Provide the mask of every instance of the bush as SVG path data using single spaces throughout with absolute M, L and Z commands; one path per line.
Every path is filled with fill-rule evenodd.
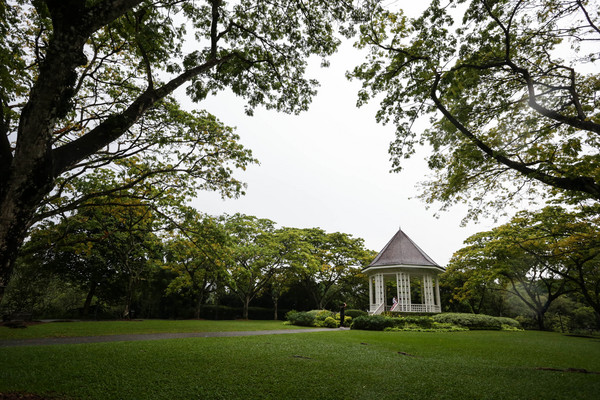
M 325 320 L 321 321 L 319 321 L 318 326 L 329 328 L 336 328 L 339 326 L 339 322 L 335 319 L 332 317 L 327 317 Z
M 327 310 L 310 310 L 312 311 L 307 312 L 314 316 L 315 321 L 323 321 L 328 318 L 331 317 L 331 318 L 335 318 L 335 313 L 331 311 Z
M 365 311 L 356 309 L 348 309 L 346 310 L 345 311 L 345 316 L 348 316 L 354 319 L 355 318 L 361 316 L 365 316 L 369 314 Z
M 522 329 L 520 322 L 512 318 L 504 317 L 493 317 L 501 323 L 501 325 L 506 325 L 512 328 Z
M 286 318 L 291 324 L 301 326 L 315 326 L 315 315 L 310 312 L 300 312 L 292 310 L 286 314 Z
M 445 313 L 443 314 L 438 314 L 432 317 L 435 322 L 444 323 L 449 323 L 468 328 L 471 330 L 500 330 L 502 323 L 497 318 L 482 314 L 451 313 Z
M 351 329 L 368 330 L 382 331 L 386 328 L 390 328 L 395 326 L 395 322 L 393 318 L 391 318 L 379 315 L 364 315 L 353 319 Z
M 431 316 L 406 316 L 399 318 L 399 319 L 403 321 L 405 325 L 411 325 L 409 324 L 415 325 L 422 328 L 428 329 L 433 327 L 434 321 Z
M 399 327 L 385 328 L 384 331 L 391 331 L 396 332 L 400 331 L 421 332 L 447 332 L 468 331 L 468 328 L 462 327 L 455 325 L 447 323 L 440 323 L 432 322 L 431 327 L 427 328 L 412 324 Z

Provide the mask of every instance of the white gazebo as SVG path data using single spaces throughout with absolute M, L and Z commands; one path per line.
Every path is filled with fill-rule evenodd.
M 446 270 L 435 262 L 422 250 L 400 229 L 380 252 L 370 265 L 363 269 L 363 273 L 368 276 L 369 282 L 370 314 L 379 314 L 385 311 L 391 311 L 421 313 L 441 313 L 441 308 L 438 275 Z M 395 289 L 389 294 L 397 299 L 396 303 L 387 298 L 386 282 L 395 282 Z M 411 291 L 411 280 L 419 285 L 420 289 Z

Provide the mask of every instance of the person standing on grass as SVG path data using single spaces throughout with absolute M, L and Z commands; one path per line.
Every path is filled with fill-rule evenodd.
M 340 308 L 340 327 L 342 327 L 344 326 L 345 312 L 346 304 L 347 303 L 343 302 Z

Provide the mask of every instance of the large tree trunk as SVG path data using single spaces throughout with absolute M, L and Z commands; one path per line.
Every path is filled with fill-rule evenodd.
M 536 312 L 536 318 L 539 330 L 544 331 L 545 329 L 545 325 L 544 320 L 545 312 L 543 311 L 540 311 Z
M 196 304 L 195 317 L 196 319 L 200 319 L 204 302 L 204 291 L 202 291 L 197 295 Z
M 249 304 L 251 300 L 251 298 L 248 294 L 244 299 L 243 310 L 243 319 L 247 320 L 248 318 L 249 313 L 248 312 L 249 308 Z
M 92 282 L 84 303 L 82 313 L 83 318 L 87 318 L 89 314 L 89 310 L 94 294 L 95 296 L 96 289 L 98 285 L 96 282 Z
M 273 296 L 274 306 L 274 320 L 278 320 L 278 304 L 279 296 L 275 296 L 274 298 Z
M 91 25 L 85 25 L 88 30 L 84 29 L 82 20 L 74 20 L 70 16 L 83 10 L 84 3 L 77 1 L 47 2 L 53 21 L 53 30 L 44 60 L 40 66 L 39 75 L 29 94 L 29 100 L 22 110 L 17 131 L 17 143 L 13 154 L 6 137 L 2 137 L 0 168 L 0 302 L 11 276 L 18 251 L 22 244 L 33 221 L 33 217 L 44 196 L 51 191 L 56 173 L 60 173 L 56 168 L 57 160 L 52 155 L 52 132 L 58 119 L 62 118 L 68 112 L 75 82 L 77 77 L 75 70 L 78 66 L 87 63 L 83 50 Z
M 50 191 L 52 180 L 47 170 L 42 167 L 34 165 L 29 165 L 20 169 L 15 169 L 9 178 L 5 181 L 0 189 L 0 304 L 10 279 L 19 250 L 32 223 L 34 214 L 44 195 Z

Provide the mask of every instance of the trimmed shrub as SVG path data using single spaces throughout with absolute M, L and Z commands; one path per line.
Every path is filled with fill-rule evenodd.
M 348 309 L 346 310 L 345 311 L 345 316 L 348 316 L 354 318 L 361 316 L 365 316 L 369 314 L 365 311 L 356 309 Z
M 434 321 L 431 316 L 405 316 L 398 319 L 402 320 L 406 325 L 412 324 L 410 325 L 415 325 L 422 328 L 428 329 L 433 327 Z
M 504 317 L 493 317 L 497 320 L 503 325 L 506 325 L 513 328 L 522 329 L 521 324 L 516 320 L 512 318 Z
M 321 321 L 320 320 L 319 326 L 329 328 L 335 328 L 339 327 L 339 322 L 335 319 L 332 317 L 327 317 L 325 320 Z
M 331 318 L 335 318 L 335 313 L 331 311 L 327 310 L 310 310 L 312 311 L 307 312 L 314 316 L 316 322 L 317 321 L 323 321 L 328 318 L 331 317 Z
M 468 331 L 468 328 L 462 327 L 456 325 L 445 323 L 439 323 L 433 322 L 430 328 L 426 328 L 415 325 L 406 325 L 402 327 L 385 328 L 384 330 L 387 331 L 398 332 L 402 331 L 417 332 L 449 332 Z
M 291 324 L 301 326 L 315 326 L 315 315 L 310 312 L 300 312 L 292 310 L 286 314 L 286 318 Z
M 465 327 L 471 330 L 501 330 L 501 322 L 494 317 L 482 314 L 451 313 L 444 313 L 442 314 L 438 314 L 432 317 L 435 322 L 444 323 L 448 323 L 460 326 Z
M 388 327 L 390 328 L 395 326 L 396 321 L 392 318 L 387 317 L 380 315 L 368 315 L 364 316 L 361 316 L 354 318 L 350 329 L 366 330 L 370 330 L 381 331 Z

